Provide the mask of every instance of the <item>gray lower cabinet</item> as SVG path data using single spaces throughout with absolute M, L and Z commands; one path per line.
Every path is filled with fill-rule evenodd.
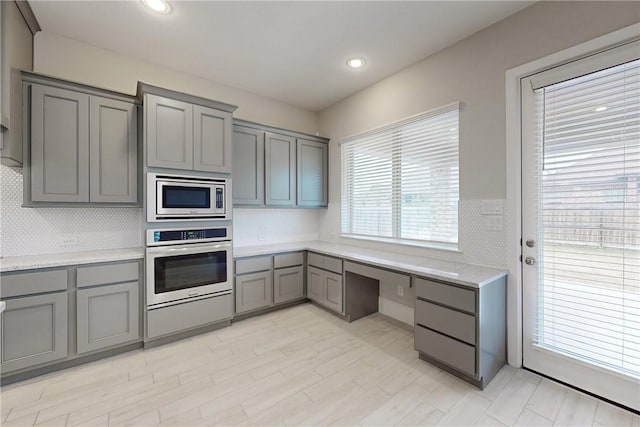
M 140 289 L 138 281 L 126 283 L 79 289 L 77 293 L 77 350 L 79 354 L 106 348 L 136 340 L 140 338 L 140 327 L 139 320 L 140 316 L 139 299 Z
M 265 201 L 264 196 L 264 155 L 265 151 L 264 146 L 265 131 L 239 126 L 234 126 L 233 137 L 233 204 L 255 206 L 264 205 Z
M 344 313 L 344 285 L 342 273 L 342 260 L 337 258 L 309 252 L 307 263 L 307 290 L 308 298 L 330 309 L 339 313 Z
M 296 140 L 294 137 L 267 132 L 265 132 L 265 200 L 267 205 L 278 206 L 296 206 Z
M 301 264 L 300 266 L 288 267 L 274 270 L 274 303 L 277 304 L 291 301 L 305 297 L 304 296 L 304 268 Z
M 44 77 L 24 72 L 23 76 L 24 98 L 26 124 L 25 143 L 25 171 L 24 200 L 27 205 L 53 205 L 61 203 L 86 204 L 90 203 L 134 205 L 138 203 L 138 146 L 137 107 L 133 98 Z
M 67 334 L 68 328 L 67 291 L 40 295 L 21 297 L 6 300 L 6 308 L 1 317 L 1 332 L 2 356 L 1 363 L 2 373 L 31 367 L 65 358 L 68 353 Z
M 323 207 L 327 206 L 328 200 L 327 196 L 328 190 L 328 145 L 325 143 L 297 138 L 297 205 L 304 207 Z
M 232 129 L 233 123 L 232 112 L 238 107 L 140 83 L 138 90 L 143 94 L 144 122 L 144 138 L 147 156 L 147 165 L 152 167 L 222 173 L 232 173 Z
M 460 285 L 441 282 L 420 278 L 415 278 L 415 294 L 416 292 L 414 343 L 421 359 L 431 362 L 481 388 L 488 384 L 506 362 L 506 281 L 503 277 L 479 288 L 471 288 Z
M 271 306 L 273 302 L 272 270 L 235 276 L 235 281 L 236 313 L 242 313 Z

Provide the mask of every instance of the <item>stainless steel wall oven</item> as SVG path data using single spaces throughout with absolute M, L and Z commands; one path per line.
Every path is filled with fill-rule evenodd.
M 231 236 L 231 226 L 211 228 L 190 228 L 147 230 L 146 267 L 146 294 L 148 307 L 157 307 L 191 299 L 232 294 L 233 266 Z

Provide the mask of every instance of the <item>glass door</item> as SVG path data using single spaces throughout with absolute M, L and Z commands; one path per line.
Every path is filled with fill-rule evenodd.
M 523 363 L 525 367 L 640 411 L 640 59 L 640 45 L 636 42 L 523 79 L 521 83 L 523 136 L 522 158 L 523 240 Z

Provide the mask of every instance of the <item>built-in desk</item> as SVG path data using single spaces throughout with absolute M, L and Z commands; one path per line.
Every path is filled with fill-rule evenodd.
M 234 248 L 234 257 L 238 258 L 295 251 L 307 251 L 307 297 L 319 305 L 339 315 L 349 322 L 379 311 L 379 296 L 391 299 L 396 303 L 414 308 L 414 345 L 421 358 L 483 389 L 506 362 L 506 271 L 480 266 L 432 259 L 319 241 L 312 241 Z

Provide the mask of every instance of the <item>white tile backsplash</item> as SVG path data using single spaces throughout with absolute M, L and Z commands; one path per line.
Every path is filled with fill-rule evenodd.
M 23 185 L 22 169 L 0 166 L 0 256 L 35 255 L 49 253 L 62 253 L 95 250 L 127 248 L 142 246 L 141 217 L 141 208 L 21 208 L 23 197 L 22 193 Z
M 318 239 L 318 232 L 321 215 L 325 213 L 323 209 L 264 209 L 234 208 L 233 213 L 233 241 L 236 246 L 260 245 L 268 243 L 279 243 Z

